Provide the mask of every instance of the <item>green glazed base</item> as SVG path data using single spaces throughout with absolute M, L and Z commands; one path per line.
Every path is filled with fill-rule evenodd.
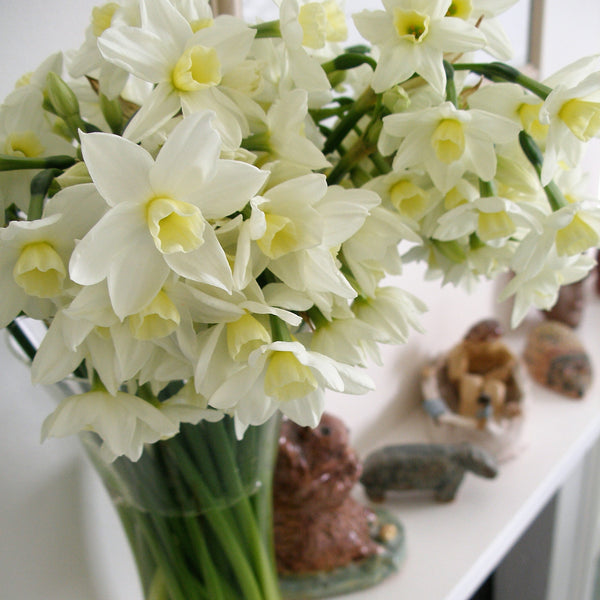
M 280 585 L 283 598 L 287 600 L 304 600 L 329 597 L 346 594 L 374 586 L 396 571 L 404 559 L 406 547 L 404 528 L 396 518 L 386 511 L 381 509 L 374 509 L 376 519 L 371 528 L 372 539 L 383 548 L 382 552 L 332 571 L 280 576 Z M 379 532 L 384 525 L 391 525 L 395 527 L 397 532 L 394 538 L 388 541 L 381 539 Z

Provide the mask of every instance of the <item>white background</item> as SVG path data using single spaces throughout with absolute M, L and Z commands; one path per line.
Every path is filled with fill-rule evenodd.
M 28 382 L 27 369 L 9 354 L 3 339 L 0 343 L 0 484 L 0 598 L 11 600 L 137 600 L 137 582 L 125 542 L 102 489 L 82 458 L 77 440 L 50 440 L 40 447 L 39 432 L 42 419 L 53 409 L 54 401 L 44 390 L 32 388 Z M 387 352 L 385 368 L 372 368 L 379 390 L 365 398 L 331 399 L 331 407 L 352 424 L 365 405 L 372 408 L 372 419 L 387 415 L 398 416 L 405 408 L 400 404 L 390 405 L 390 398 L 403 398 L 409 406 L 416 387 L 415 369 L 419 359 L 431 352 L 447 348 L 477 319 L 499 311 L 493 301 L 495 286 L 485 286 L 474 298 L 446 288 L 439 293 L 437 286 L 424 284 L 418 271 L 408 270 L 401 284 L 429 302 L 431 312 L 424 318 L 427 334 L 415 335 L 408 346 Z M 94 1 L 90 0 L 0 0 L 0 97 L 4 97 L 23 73 L 32 70 L 51 53 L 77 47 L 82 41 Z M 596 0 L 573 0 L 567 4 L 553 0 L 547 3 L 542 71 L 546 75 L 580 55 L 599 51 L 600 12 Z M 518 5 L 503 19 L 517 51 L 516 64 L 526 61 L 526 34 L 529 7 L 527 2 Z M 270 2 L 256 0 L 245 4 L 247 18 L 271 19 Z M 364 7 L 375 8 L 375 2 L 348 0 L 348 12 Z

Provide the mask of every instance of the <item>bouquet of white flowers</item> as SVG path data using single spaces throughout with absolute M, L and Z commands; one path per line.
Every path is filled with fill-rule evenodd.
M 74 374 L 89 381 L 89 390 L 65 398 L 43 424 L 43 436 L 61 436 L 92 429 L 101 439 L 103 459 L 139 459 L 146 445 L 175 436 L 182 424 L 231 418 L 238 439 L 279 411 L 302 426 L 317 426 L 323 411 L 325 389 L 357 395 L 373 388 L 364 367 L 379 360 L 378 344 L 403 344 L 425 307 L 423 301 L 385 279 L 400 274 L 403 261 L 422 261 L 444 283 L 467 284 L 513 272 L 500 298 L 515 297 L 512 324 L 517 326 L 530 307 L 550 308 L 561 285 L 583 278 L 595 263 L 585 252 L 600 244 L 600 209 L 596 198 L 583 197 L 577 187 L 582 178 L 578 165 L 585 143 L 600 132 L 600 74 L 595 57 L 578 61 L 540 84 L 504 62 L 475 62 L 472 51 L 482 50 L 503 61 L 510 55 L 507 39 L 495 16 L 515 2 L 503 0 L 384 0 L 382 8 L 353 15 L 356 26 L 369 45 L 345 47 L 346 18 L 337 0 L 314 1 L 280 0 L 277 21 L 250 24 L 232 15 L 213 15 L 207 0 L 119 0 L 94 9 L 84 45 L 74 53 L 53 55 L 21 81 L 0 107 L 0 327 L 7 327 L 31 358 L 33 381 L 50 385 Z M 39 347 L 33 347 L 24 330 L 22 318 L 38 319 L 48 329 Z

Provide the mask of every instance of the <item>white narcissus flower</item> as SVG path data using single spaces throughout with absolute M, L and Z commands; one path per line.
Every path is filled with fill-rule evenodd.
M 421 314 L 427 310 L 426 305 L 419 299 L 410 293 L 395 287 L 386 286 L 377 288 L 372 298 L 360 298 L 355 301 L 352 306 L 353 311 L 357 318 L 371 326 L 376 333 L 377 341 L 388 344 L 401 344 L 406 342 L 411 327 L 417 331 L 424 331 L 418 319 Z
M 571 198 L 567 205 L 549 214 L 545 219 L 541 221 L 542 231 L 532 230 L 523 240 L 517 249 L 511 265 L 514 271 L 521 274 L 528 279 L 534 277 L 544 266 L 548 257 L 555 253 L 561 258 L 573 257 L 600 244 L 600 205 L 596 199 L 586 199 L 578 200 Z
M 251 239 L 255 241 L 264 255 L 273 261 L 292 252 L 317 246 L 321 243 L 323 232 L 323 221 L 313 205 L 327 193 L 327 185 L 324 176 L 317 174 L 310 174 L 287 181 L 271 188 L 251 201 L 252 213 L 249 222 L 251 233 Z
M 401 171 L 407 168 L 419 166 L 425 168 L 436 186 L 443 194 L 451 189 L 468 169 L 485 181 L 492 181 L 496 170 L 496 159 L 495 144 L 507 143 L 514 140 L 520 129 L 518 124 L 506 118 L 476 109 L 470 110 L 458 110 L 450 101 L 443 104 L 419 111 L 390 115 L 383 119 L 384 130 L 394 136 L 402 139 L 393 163 L 394 171 Z
M 92 185 L 82 185 L 76 192 L 72 188 L 55 195 L 48 203 L 42 219 L 31 221 L 11 221 L 6 228 L 0 228 L 0 277 L 2 281 L 2 301 L 0 305 L 0 327 L 4 327 L 22 311 L 33 318 L 47 318 L 53 311 L 53 301 L 58 302 L 72 284 L 67 268 L 76 239 L 81 238 L 104 213 L 104 203 Z
M 171 379 L 187 379 L 192 375 L 197 353 L 196 335 L 189 306 L 200 304 L 204 298 L 190 294 L 185 283 L 172 278 L 145 308 L 121 321 L 113 311 L 105 281 L 81 288 L 70 304 L 56 314 L 36 354 L 32 367 L 32 378 L 36 383 L 52 384 L 66 377 L 84 360 L 94 369 L 106 389 L 113 394 L 126 382 L 135 378 L 141 383 L 149 382 L 157 392 Z
M 344 258 L 354 277 L 365 294 L 369 296 L 373 295 L 380 280 L 387 274 L 399 274 L 403 268 L 398 249 L 399 243 L 404 240 L 415 243 L 420 243 L 421 239 L 404 221 L 400 215 L 382 206 L 373 208 L 370 215 L 365 220 L 361 228 L 342 245 L 342 251 Z
M 253 212 L 249 225 L 252 229 L 251 237 L 270 260 L 268 267 L 271 272 L 289 287 L 308 296 L 329 319 L 335 302 L 334 296 L 349 299 L 356 297 L 356 292 L 342 273 L 334 257 L 340 245 L 351 237 L 362 227 L 370 212 L 378 206 L 380 199 L 375 193 L 367 190 L 348 190 L 338 186 L 327 186 L 324 176 L 315 173 L 290 180 L 267 190 L 262 198 L 254 201 Z
M 304 135 L 304 127 L 308 114 L 307 91 L 297 89 L 282 93 L 269 109 L 265 119 L 267 127 L 266 132 L 259 132 L 258 136 L 266 138 L 268 153 L 266 160 L 275 159 L 292 163 L 295 168 L 302 167 L 309 169 L 323 169 L 331 165 L 320 150 Z
M 376 93 L 383 92 L 393 86 L 406 80 L 416 73 L 428 82 L 438 93 L 443 94 L 446 86 L 446 77 L 443 65 L 443 56 L 445 52 L 464 52 L 484 47 L 486 41 L 484 36 L 472 25 L 459 18 L 447 16 L 451 0 L 384 0 L 385 11 L 363 11 L 353 16 L 355 23 L 361 35 L 375 45 L 380 51 L 380 55 L 371 85 Z
M 367 367 L 370 361 L 380 365 L 382 364 L 376 341 L 378 334 L 373 335 L 373 328 L 353 315 L 349 318 L 332 320 L 319 325 L 310 340 L 310 349 L 332 358 L 337 361 L 352 365 Z
M 462 19 L 476 26 L 486 39 L 486 45 L 484 49 L 498 59 L 504 61 L 511 60 L 513 53 L 510 40 L 499 21 L 496 17 L 514 5 L 519 0 L 452 0 L 446 14 L 450 16 Z
M 237 308 L 238 314 L 225 319 L 199 333 L 198 338 L 198 350 L 194 374 L 194 378 L 196 391 L 209 398 L 222 383 L 236 372 L 244 368 L 251 353 L 258 348 L 273 341 L 267 316 L 272 315 L 294 327 L 298 327 L 302 321 L 300 317 L 288 311 L 256 301 L 243 299 Z
M 75 148 L 63 138 L 52 131 L 52 127 L 46 113 L 42 110 L 43 98 L 42 91 L 34 84 L 18 89 L 9 96 L 4 104 L 0 105 L 0 154 L 16 157 L 37 158 L 54 155 L 75 155 Z M 22 210 L 26 212 L 29 204 L 31 179 L 39 172 L 38 168 L 0 172 L 0 225 L 4 219 L 4 209 L 14 202 Z
M 507 199 L 495 196 L 478 198 L 472 202 L 462 204 L 447 212 L 438 219 L 438 226 L 431 237 L 445 241 L 454 240 L 475 233 L 482 242 L 498 246 L 503 244 L 512 236 L 516 235 L 519 230 L 527 232 L 532 229 L 541 232 L 542 228 L 540 221 L 544 216 L 535 206 L 530 207 L 525 203 L 520 205 Z
M 419 221 L 435 206 L 440 194 L 433 185 L 429 177 L 420 171 L 410 171 L 394 172 L 374 178 L 366 183 L 364 188 L 373 190 L 381 197 L 385 204 L 393 206 L 404 222 L 413 230 L 417 231 Z
M 355 394 L 361 394 L 374 388 L 371 379 L 358 368 L 337 362 L 327 356 L 309 351 L 299 342 L 279 342 L 264 345 L 253 352 L 249 358 L 248 365 L 227 379 L 223 383 L 209 399 L 210 406 L 233 413 L 238 436 L 242 435 L 248 425 L 259 425 L 278 409 L 285 415 L 300 425 L 314 427 L 318 424 L 324 409 L 324 388 Z
M 82 152 L 91 177 L 110 209 L 79 243 L 72 256 L 69 269 L 73 280 L 82 285 L 91 285 L 107 279 L 110 296 L 116 314 L 121 318 L 139 311 L 155 297 L 172 271 L 183 277 L 230 290 L 233 284 L 231 271 L 224 252 L 209 221 L 219 219 L 243 209 L 265 181 L 267 174 L 245 163 L 219 159 L 220 139 L 210 124 L 212 113 L 203 113 L 184 118 L 172 132 L 155 160 L 144 149 L 128 140 L 109 134 L 82 134 Z
M 318 28 L 309 26 L 315 22 L 315 15 L 309 15 L 306 9 L 302 10 L 296 0 L 282 0 L 280 7 L 280 23 L 281 35 L 286 52 L 291 78 L 296 86 L 309 92 L 321 92 L 330 90 L 330 84 L 326 75 L 316 58 L 309 55 L 304 45 L 305 38 L 309 42 L 308 47 L 318 45 L 316 33 Z M 321 16 L 326 17 L 323 10 Z M 304 23 L 304 27 L 301 21 L 301 16 Z
M 585 142 L 600 135 L 600 73 L 595 70 L 598 56 L 581 59 L 558 72 L 546 81 L 554 84 L 554 88 L 549 94 L 540 110 L 540 122 L 548 127 L 547 139 L 541 176 L 542 185 L 547 185 L 561 169 L 560 161 L 564 161 L 570 168 L 576 166 L 582 154 Z
M 122 91 L 127 82 L 129 76 L 128 72 L 103 58 L 98 47 L 98 39 L 108 28 L 126 25 L 133 26 L 138 26 L 140 20 L 138 0 L 122 0 L 118 2 L 111 1 L 94 7 L 91 14 L 90 23 L 85 32 L 85 40 L 78 50 L 69 56 L 68 70 L 71 76 L 75 78 L 89 76 L 97 78 L 103 94 L 112 99 L 118 96 Z
M 92 391 L 87 393 L 74 395 L 63 400 L 52 414 L 47 417 L 42 426 L 42 440 L 51 437 L 63 437 L 85 430 L 96 432 L 103 440 L 101 455 L 110 462 L 123 454 L 133 461 L 138 460 L 142 453 L 144 444 L 171 437 L 177 433 L 179 426 L 161 412 L 157 407 L 134 395 L 122 392 L 112 395 L 105 391 Z
M 234 149 L 239 147 L 242 137 L 249 133 L 246 120 L 240 109 L 220 87 L 223 76 L 246 59 L 255 34 L 243 21 L 227 15 L 220 16 L 211 24 L 194 32 L 190 23 L 168 0 L 140 0 L 141 27 L 121 27 L 107 29 L 98 40 L 99 48 L 105 58 L 143 80 L 157 85 L 127 127 L 124 136 L 136 142 L 155 132 L 181 110 L 186 115 L 205 110 L 213 110 L 217 116 L 216 125 L 227 148 Z
M 539 97 L 530 93 L 519 85 L 511 83 L 502 82 L 482 86 L 468 97 L 469 107 L 494 113 L 513 120 L 521 125 L 524 130 L 543 148 L 545 144 L 548 131 L 548 125 L 541 124 L 539 120 L 540 112 L 543 102 Z
M 531 306 L 541 310 L 547 310 L 553 307 L 557 300 L 560 287 L 583 279 L 595 265 L 595 260 L 585 255 L 559 257 L 553 249 L 551 252 L 543 257 L 543 261 L 535 271 L 525 270 L 517 273 L 505 287 L 499 296 L 499 300 L 503 301 L 514 295 L 514 303 L 511 318 L 511 327 L 516 328 L 525 317 Z

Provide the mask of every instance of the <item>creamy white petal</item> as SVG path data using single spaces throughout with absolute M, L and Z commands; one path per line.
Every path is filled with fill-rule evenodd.
M 184 115 L 189 115 L 197 112 L 212 111 L 217 115 L 212 124 L 221 137 L 224 149 L 231 150 L 238 150 L 243 137 L 249 134 L 249 129 L 247 121 L 240 108 L 222 91 L 217 88 L 212 88 L 181 94 L 180 100 Z
M 201 209 L 204 216 L 208 219 L 218 219 L 242 210 L 252 197 L 256 195 L 263 185 L 269 175 L 267 171 L 262 171 L 250 164 L 222 159 L 217 162 L 215 171 L 210 180 L 198 194 L 198 198 L 195 202 Z
M 280 411 L 290 419 L 302 427 L 309 427 L 314 428 L 319 424 L 325 407 L 324 395 L 321 389 L 316 391 L 302 398 L 290 400 L 279 404 Z
M 263 291 L 266 301 L 273 306 L 279 306 L 290 310 L 305 311 L 311 308 L 313 301 L 305 294 L 293 289 L 282 283 L 275 283 L 266 285 Z
M 43 215 L 45 217 L 57 214 L 68 216 L 64 225 L 69 236 L 69 245 L 75 239 L 81 239 L 94 224 L 99 221 L 108 209 L 106 202 L 99 194 L 94 184 L 88 183 L 69 187 L 61 190 L 46 202 Z
M 373 89 L 376 93 L 380 93 L 390 88 L 394 85 L 407 79 L 415 72 L 415 64 L 411 57 L 410 49 L 401 44 L 396 46 L 386 47 L 382 49 L 381 56 L 374 73 L 372 84 Z
M 385 45 L 397 39 L 397 34 L 394 28 L 392 21 L 385 11 L 379 10 L 372 11 L 365 10 L 353 15 L 354 22 L 360 34 L 371 43 Z
M 216 49 L 223 72 L 227 72 L 245 59 L 251 48 L 255 35 L 255 30 L 248 27 L 244 21 L 237 17 L 230 15 L 220 15 L 214 22 L 212 26 L 198 31 L 192 40 L 188 41 L 188 45 L 199 44 Z
M 129 122 L 122 136 L 134 142 L 140 141 L 144 136 L 148 136 L 154 133 L 169 121 L 181 108 L 181 103 L 179 95 L 175 92 L 170 82 L 163 82 L 158 84 L 151 94 Z
M 157 295 L 168 276 L 170 271 L 162 256 L 155 246 L 147 231 L 141 232 L 135 237 L 129 234 L 128 244 L 121 246 L 122 250 L 115 258 L 109 268 L 107 279 L 111 301 L 116 314 L 121 318 L 138 312 L 145 306 Z
M 326 194 L 319 202 L 316 207 L 323 220 L 324 228 L 322 242 L 325 247 L 332 248 L 344 242 L 361 228 L 370 210 L 381 203 L 380 197 L 376 193 L 365 190 L 347 189 L 337 186 L 330 186 Z
M 114 350 L 112 339 L 101 336 L 94 332 L 92 333 L 85 342 L 87 357 L 95 370 L 106 389 L 112 394 L 116 394 L 124 380 L 120 371 L 117 367 L 117 363 Z
M 212 228 L 208 226 L 204 230 L 204 243 L 197 249 L 188 253 L 180 252 L 164 255 L 164 260 L 175 272 L 182 276 L 201 283 L 206 283 L 228 291 L 233 289 L 233 279 L 230 267 L 225 254 Z
M 445 93 L 446 81 L 445 71 L 443 67 L 443 57 L 442 52 L 434 48 L 429 47 L 425 47 L 417 54 L 415 50 L 415 69 L 421 77 L 422 77 L 433 87 L 435 91 L 441 95 Z
M 143 30 L 148 30 L 155 34 L 161 38 L 161 46 L 163 49 L 168 48 L 169 54 L 177 56 L 177 54 L 181 52 L 182 42 L 192 35 L 192 29 L 186 18 L 167 0 L 140 0 L 140 15 Z
M 90 134 L 81 134 L 82 151 L 85 162 L 91 177 L 99 192 L 111 207 L 121 203 L 143 202 L 152 196 L 152 190 L 149 184 L 149 171 L 153 163 L 152 158 L 148 152 L 139 146 L 128 140 L 116 135 L 104 133 L 94 133 Z
M 37 384 L 52 384 L 62 380 L 74 371 L 84 358 L 83 350 L 74 351 L 66 345 L 62 332 L 62 316 L 59 312 L 54 319 L 38 349 L 31 368 L 32 381 Z
M 313 204 L 323 197 L 328 190 L 325 176 L 311 173 L 282 183 L 268 190 L 265 195 L 273 205 L 286 206 L 291 206 L 295 203 L 302 203 Z
M 325 73 L 317 60 L 311 57 L 301 48 L 294 50 L 289 50 L 290 59 L 289 64 L 290 74 L 294 82 L 299 88 L 307 90 L 309 92 L 330 90 L 330 84 Z
M 144 235 L 150 239 L 147 227 L 144 221 L 144 207 L 137 205 L 131 205 L 127 203 L 121 203 L 105 214 L 102 218 L 75 247 L 69 265 L 69 272 L 72 280 L 83 285 L 91 285 L 102 281 L 108 274 L 112 263 L 122 250 L 124 240 L 141 239 Z
M 496 155 L 493 144 L 486 140 L 482 140 L 472 137 L 469 140 L 467 150 L 473 170 L 483 181 L 491 181 L 495 175 L 496 169 Z
M 461 52 L 483 48 L 485 44 L 485 37 L 476 27 L 457 17 L 447 17 L 435 21 L 435 27 L 432 27 L 427 38 L 427 42 L 441 51 L 446 52 Z
M 168 48 L 163 48 L 161 37 L 150 31 L 135 27 L 124 26 L 117 28 L 108 28 L 98 40 L 98 46 L 105 59 L 146 81 L 156 83 L 169 80 L 171 70 L 178 58 L 171 48 L 171 54 L 167 53 Z
M 185 117 L 174 129 L 161 149 L 155 163 L 150 171 L 150 179 L 154 192 L 158 195 L 163 194 L 182 199 L 192 192 L 203 186 L 213 175 L 220 152 L 221 140 L 211 124 L 214 114 L 210 112 L 204 112 Z
M 252 387 L 261 373 L 261 369 L 253 368 L 246 366 L 246 367 L 229 376 L 215 392 L 210 396 L 209 401 L 210 406 L 220 409 L 230 409 L 234 407 Z M 257 405 L 260 410 L 265 404 L 264 391 L 260 404 Z

